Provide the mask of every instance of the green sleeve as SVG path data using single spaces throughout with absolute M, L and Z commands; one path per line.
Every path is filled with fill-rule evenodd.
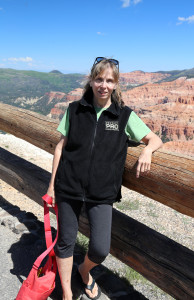
M 130 139 L 138 142 L 144 137 L 151 131 L 143 121 L 132 111 L 129 117 L 128 122 L 125 128 L 125 131 L 127 135 L 129 138 Z
M 57 131 L 59 131 L 62 135 L 67 136 L 68 136 L 69 128 L 69 110 L 68 108 L 65 112 L 65 113 L 57 129 Z

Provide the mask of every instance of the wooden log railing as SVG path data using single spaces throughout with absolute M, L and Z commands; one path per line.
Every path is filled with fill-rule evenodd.
M 138 156 L 143 147 L 142 145 L 138 147 L 129 147 L 125 165 L 125 169 L 123 177 L 123 185 L 168 206 L 186 215 L 194 217 L 194 159 L 183 157 L 159 150 L 153 154 L 151 170 L 146 176 L 142 176 L 137 180 L 135 176 L 135 170 Z M 0 103 L 0 129 L 23 139 L 48 152 L 53 154 L 55 146 L 59 140 L 60 136 L 60 133 L 56 131 L 58 123 L 54 120 L 33 112 L 8 105 Z
M 125 263 L 133 268 L 176 299 L 194 299 L 194 252 L 164 236 L 146 226 L 115 210 L 113 210 L 113 219 L 111 253 Z M 161 151 L 154 154 L 152 165 L 154 165 L 150 174 L 146 181 L 144 177 L 137 180 L 134 175 L 134 170 L 138 154 L 139 147 L 129 149 L 125 167 L 125 172 L 123 181 L 127 186 L 131 185 L 133 189 L 141 192 L 156 200 L 187 214 L 193 216 L 194 209 L 193 198 L 193 177 L 192 160 L 178 157 L 165 153 Z M 58 137 L 55 131 L 57 124 L 51 120 L 37 114 L 23 110 L 6 106 L 7 112 L 0 110 L 0 129 L 23 138 L 44 149 L 52 153 Z M 5 150 L 0 149 L 0 178 L 40 204 L 42 204 L 41 197 L 46 191 L 50 177 L 48 172 L 12 154 Z M 80 225 L 79 230 L 87 236 L 89 236 L 89 229 L 87 220 L 83 214 L 80 220 Z M 186 195 L 188 198 L 185 205 L 182 196 Z M 177 189 L 181 192 L 181 188 L 183 188 L 183 192 L 179 198 Z M 164 191 L 165 197 L 160 196 Z M 181 180 L 184 173 L 186 177 Z M 161 178 L 160 183 L 156 182 Z M 13 108 L 13 114 L 10 113 Z M 26 124 L 27 128 L 23 129 Z M 129 184 L 129 177 L 131 181 Z

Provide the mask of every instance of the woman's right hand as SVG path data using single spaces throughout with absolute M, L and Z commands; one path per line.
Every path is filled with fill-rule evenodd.
M 60 140 L 56 146 L 53 159 L 52 171 L 51 178 L 49 184 L 48 190 L 47 191 L 47 195 L 51 197 L 52 197 L 52 205 L 47 205 L 50 207 L 54 207 L 55 205 L 55 198 L 54 183 L 57 170 L 59 163 L 63 148 L 66 145 L 67 141 L 67 137 L 62 135 L 61 136 Z
M 55 196 L 54 187 L 50 186 L 49 186 L 47 191 L 47 195 L 51 197 L 52 197 L 52 205 L 47 204 L 48 207 L 54 207 L 55 205 Z

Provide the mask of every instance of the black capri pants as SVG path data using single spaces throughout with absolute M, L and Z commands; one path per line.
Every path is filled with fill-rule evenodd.
M 88 257 L 93 263 L 99 264 L 103 262 L 106 257 L 109 253 L 110 249 L 111 237 L 112 215 L 112 204 L 100 204 L 85 202 L 77 201 L 70 201 L 62 199 L 57 198 L 56 201 L 58 206 L 59 220 L 59 234 L 57 242 L 55 248 L 55 252 L 58 257 L 63 258 L 67 258 L 72 256 L 73 254 L 75 244 L 78 230 L 78 225 L 80 213 L 84 203 L 85 209 L 87 214 L 90 227 L 90 237 L 88 253 Z

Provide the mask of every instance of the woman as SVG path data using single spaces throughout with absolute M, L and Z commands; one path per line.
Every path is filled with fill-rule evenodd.
M 121 199 L 121 185 L 128 144 L 128 137 L 137 141 L 142 140 L 147 146 L 142 150 L 138 162 L 136 174 L 137 179 L 140 174 L 150 170 L 152 153 L 162 145 L 161 141 L 137 116 L 129 107 L 125 106 L 122 100 L 119 84 L 119 64 L 117 60 L 98 57 L 94 63 L 87 83 L 84 90 L 83 98 L 70 104 L 58 128 L 62 135 L 60 140 L 56 147 L 53 162 L 52 176 L 47 193 L 53 198 L 53 207 L 56 199 L 59 211 L 59 236 L 55 251 L 63 292 L 63 300 L 72 300 L 71 281 L 71 276 L 73 260 L 73 251 L 78 229 L 78 219 L 83 204 L 85 204 L 85 209 L 88 216 L 90 227 L 90 237 L 89 248 L 83 263 L 77 268 L 82 279 L 87 297 L 91 299 L 98 299 L 101 293 L 99 288 L 90 274 L 90 270 L 102 262 L 108 254 L 110 249 L 112 213 L 112 204 Z

